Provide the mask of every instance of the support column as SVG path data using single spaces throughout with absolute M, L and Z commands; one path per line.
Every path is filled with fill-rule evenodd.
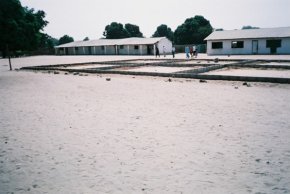
M 94 55 L 96 55 L 96 47 L 94 45 L 93 49 L 94 47 Z
M 104 46 L 104 53 L 106 56 L 106 46 Z
M 143 45 L 140 45 L 140 55 L 144 54 L 143 53 Z
M 128 45 L 128 55 L 130 55 L 130 45 Z
M 153 53 L 154 51 L 153 56 L 156 54 L 156 45 L 154 43 L 153 48 Z
M 85 47 L 83 47 L 83 55 L 85 55 Z

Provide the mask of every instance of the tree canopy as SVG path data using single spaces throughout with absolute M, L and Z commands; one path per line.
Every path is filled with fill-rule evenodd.
M 255 27 L 248 25 L 247 26 L 243 26 L 242 29 L 242 30 L 249 29 L 259 29 L 259 27 Z
M 125 30 L 127 31 L 128 35 L 128 37 L 143 37 L 143 35 L 140 31 L 139 26 L 132 24 L 128 23 L 126 24 L 125 25 Z
M 58 42 L 59 45 L 69 43 L 74 41 L 75 40 L 71 37 L 67 35 L 65 35 L 61 37 Z
M 46 34 L 42 33 L 43 29 L 48 23 L 45 19 L 45 11 L 36 11 L 27 7 L 22 7 L 22 6 L 19 0 L 0 0 L 0 49 L 5 56 L 6 50 L 7 45 L 11 51 L 22 50 L 34 50 L 38 48 L 45 42 L 44 39 L 49 37 Z
M 139 26 L 132 24 L 125 24 L 125 28 L 122 23 L 112 22 L 111 24 L 106 26 L 103 35 L 104 35 L 106 39 L 115 39 L 133 37 L 143 37 L 143 35 L 140 31 Z
M 194 16 L 196 17 L 186 19 L 184 23 L 182 25 L 178 26 L 174 33 L 174 39 L 176 44 L 200 44 L 204 43 L 204 39 L 210 34 L 212 33 L 213 29 L 209 21 L 202 16 Z
M 166 37 L 170 40 L 173 41 L 174 35 L 171 29 L 172 28 L 170 28 L 166 25 L 164 24 L 160 24 L 162 25 L 158 26 L 156 30 L 152 36 L 153 37 Z

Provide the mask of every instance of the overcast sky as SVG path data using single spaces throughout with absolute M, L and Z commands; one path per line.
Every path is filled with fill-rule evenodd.
M 208 19 L 214 28 L 222 28 L 226 30 L 239 29 L 243 26 L 248 25 L 264 28 L 267 27 L 290 27 L 290 0 L 20 0 L 23 6 L 27 6 L 36 10 L 42 10 L 46 12 L 46 20 L 50 22 L 45 29 L 45 32 L 53 37 L 58 38 L 66 34 L 73 37 L 76 40 L 81 40 L 88 36 L 91 40 L 101 38 L 106 25 L 112 22 L 127 23 L 135 24 L 139 26 L 141 31 L 146 37 L 150 37 L 161 23 L 169 26 L 173 31 L 187 19 L 196 15 L 201 15 Z

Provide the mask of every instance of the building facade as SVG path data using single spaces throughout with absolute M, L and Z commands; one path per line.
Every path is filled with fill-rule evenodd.
M 272 54 L 290 54 L 290 27 L 283 27 L 281 28 L 276 28 L 254 29 L 241 30 L 221 31 L 216 31 L 211 34 L 205 39 L 207 42 L 207 55 L 239 55 Z
M 170 53 L 172 49 L 172 42 L 165 37 L 160 37 L 158 38 L 136 38 L 114 39 L 103 39 L 84 41 L 78 41 L 65 44 L 61 45 L 55 47 L 55 51 L 56 55 L 154 55 L 156 51 L 157 46 L 161 55 L 164 49 L 166 53 Z

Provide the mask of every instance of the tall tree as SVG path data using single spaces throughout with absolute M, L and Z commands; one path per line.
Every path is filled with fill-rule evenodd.
M 170 28 L 166 25 L 164 24 L 160 24 L 162 25 L 158 26 L 156 30 L 152 36 L 153 37 L 166 37 L 170 40 L 173 41 L 174 35 L 171 29 L 172 28 Z
M 58 44 L 60 45 L 72 42 L 75 40 L 73 38 L 67 35 L 63 35 L 65 36 L 62 36 L 59 40 Z
M 129 37 L 143 37 L 143 35 L 140 31 L 139 26 L 132 24 L 129 23 L 125 24 L 125 29 L 127 32 Z
M 6 52 L 6 48 L 9 47 L 10 51 L 15 52 L 13 51 L 20 50 L 33 50 L 37 49 L 40 45 L 44 34 L 42 32 L 43 28 L 49 23 L 44 20 L 45 12 L 41 11 L 36 11 L 27 7 L 22 7 L 22 6 L 19 0 L 0 0 L 0 49 L 5 58 Z
M 186 19 L 184 23 L 182 25 L 178 26 L 174 33 L 174 37 L 176 44 L 200 44 L 204 43 L 204 39 L 213 31 L 213 29 L 209 21 L 204 18 L 203 16 L 197 16 L 199 15 L 195 16 L 196 17 Z
M 243 26 L 242 29 L 242 30 L 249 29 L 259 29 L 259 27 L 255 27 L 248 25 L 247 26 Z
M 115 22 L 110 23 L 112 24 L 106 26 L 104 31 L 103 34 L 104 35 L 106 39 L 114 39 L 125 38 L 129 37 L 129 36 L 128 32 L 124 29 L 123 24 Z
M 53 49 L 54 47 L 54 46 L 58 45 L 58 40 L 52 37 L 47 34 L 42 34 L 40 43 L 39 48 L 44 49 Z

